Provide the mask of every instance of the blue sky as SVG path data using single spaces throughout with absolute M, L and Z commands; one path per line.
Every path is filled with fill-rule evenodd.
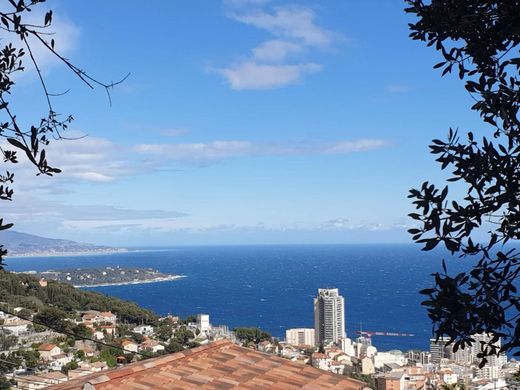
M 124 2 L 51 0 L 46 6 L 53 9 L 56 47 L 88 73 L 104 81 L 117 80 L 130 72 L 128 79 L 112 91 L 112 107 L 102 89 L 90 90 L 45 52 L 38 53 L 48 85 L 55 93 L 71 88 L 67 95 L 54 99 L 57 112 L 75 115 L 69 136 L 88 134 L 83 140 L 57 142 L 49 148 L 49 160 L 64 171 L 54 179 L 36 177 L 25 163 L 17 167 L 16 200 L 4 208 L 4 215 L 19 231 L 110 245 L 160 245 L 205 244 L 408 242 L 406 230 L 412 223 L 406 216 L 411 210 L 406 191 L 426 179 L 441 182 L 443 178 L 426 147 L 432 138 L 444 137 L 450 126 L 478 132 L 481 126 L 478 116 L 469 110 L 472 101 L 456 77 L 443 78 L 431 67 L 440 60 L 434 50 L 408 38 L 409 16 L 403 12 L 403 1 L 267 1 L 259 0 Z M 35 72 L 29 69 L 17 82 L 14 100 L 19 116 L 36 122 L 45 106 Z

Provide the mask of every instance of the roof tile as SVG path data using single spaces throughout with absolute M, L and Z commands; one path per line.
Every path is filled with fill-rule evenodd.
M 89 383 L 97 390 L 113 390 L 120 389 L 137 390 L 162 389 L 166 390 L 187 389 L 220 390 L 237 389 L 278 389 L 282 390 L 301 389 L 309 390 L 326 389 L 360 390 L 364 387 L 362 383 L 346 377 L 334 374 L 260 352 L 238 346 L 228 341 L 221 340 L 198 348 L 130 364 L 121 368 L 88 375 L 48 388 L 55 390 L 81 390 L 85 383 Z

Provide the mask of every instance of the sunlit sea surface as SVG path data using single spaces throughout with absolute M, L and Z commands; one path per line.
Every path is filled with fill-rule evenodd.
M 415 337 L 374 337 L 373 344 L 381 350 L 398 349 L 427 349 L 432 327 L 425 310 L 420 304 L 422 298 L 417 291 L 432 285 L 431 273 L 440 270 L 441 253 L 421 252 L 417 246 L 407 245 L 330 245 L 324 246 L 300 245 L 296 246 L 249 246 L 185 247 L 149 250 L 102 255 L 26 258 L 8 258 L 7 269 L 13 271 L 116 266 L 135 267 L 151 267 L 165 273 L 179 274 L 187 277 L 173 281 L 135 285 L 112 286 L 92 288 L 100 292 L 133 301 L 160 314 L 171 313 L 182 316 L 199 313 L 209 313 L 212 324 L 224 324 L 232 328 L 238 326 L 258 326 L 283 339 L 286 328 L 313 327 L 313 300 L 318 288 L 337 287 L 345 298 L 347 335 L 352 338 L 358 330 L 414 333 Z M 449 260 L 448 267 L 455 272 L 461 270 L 464 264 L 461 260 Z

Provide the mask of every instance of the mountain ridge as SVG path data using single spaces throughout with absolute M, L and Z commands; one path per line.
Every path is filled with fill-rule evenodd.
M 120 251 L 124 249 L 78 242 L 70 240 L 44 237 L 27 233 L 11 230 L 0 231 L 0 244 L 4 245 L 8 251 L 8 256 L 54 255 L 80 253 L 98 253 Z

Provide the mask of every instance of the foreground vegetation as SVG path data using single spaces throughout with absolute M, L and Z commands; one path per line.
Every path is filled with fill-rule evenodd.
M 18 306 L 34 312 L 39 312 L 34 319 L 50 326 L 64 326 L 67 318 L 74 318 L 76 311 L 87 310 L 110 311 L 117 315 L 119 321 L 138 324 L 147 324 L 156 325 L 159 317 L 151 311 L 140 307 L 134 303 L 91 291 L 84 291 L 63 283 L 48 281 L 45 287 L 41 286 L 38 279 L 26 274 L 13 273 L 1 270 L 0 275 L 0 301 L 4 309 L 13 308 Z

